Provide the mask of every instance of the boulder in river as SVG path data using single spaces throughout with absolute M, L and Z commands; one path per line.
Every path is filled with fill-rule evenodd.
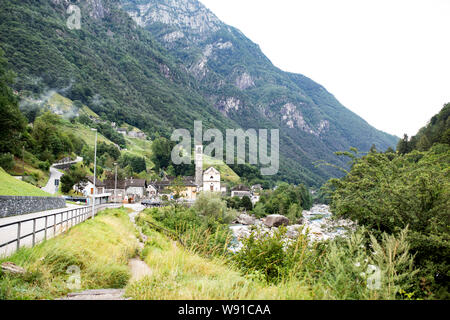
M 257 220 L 256 218 L 251 216 L 247 214 L 241 214 L 236 218 L 236 222 L 240 224 L 247 225 L 253 225 L 255 224 Z
M 274 227 L 278 227 L 282 225 L 288 226 L 289 224 L 289 220 L 287 217 L 280 215 L 270 215 L 265 218 L 264 223 L 267 226 L 271 228 Z

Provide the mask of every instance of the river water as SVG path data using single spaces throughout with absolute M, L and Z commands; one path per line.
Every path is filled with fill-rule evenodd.
M 304 234 L 308 228 L 309 232 L 309 238 L 312 242 L 332 239 L 338 236 L 344 236 L 347 231 L 354 228 L 355 224 L 348 220 L 338 220 L 332 219 L 333 215 L 328 205 L 318 204 L 313 206 L 310 210 L 303 210 L 303 221 L 301 225 L 287 226 L 287 239 L 295 239 L 299 233 L 299 228 L 303 227 L 302 232 Z M 260 230 L 261 232 L 271 234 L 278 228 L 270 228 L 266 227 L 261 219 L 260 219 L 249 225 L 241 224 L 234 224 L 229 226 L 234 236 L 230 247 L 230 251 L 235 252 L 241 250 L 242 246 L 241 240 L 249 236 L 252 232 L 252 228 Z

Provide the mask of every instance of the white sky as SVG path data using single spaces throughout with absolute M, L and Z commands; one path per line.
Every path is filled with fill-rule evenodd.
M 302 74 L 321 84 L 345 106 L 359 115 L 378 129 L 402 137 L 404 132 L 413 135 L 435 114 L 440 111 L 444 103 L 450 102 L 450 0 L 249 0 L 200 0 L 224 22 L 239 29 L 254 42 L 260 45 L 261 49 L 275 65 L 283 70 Z

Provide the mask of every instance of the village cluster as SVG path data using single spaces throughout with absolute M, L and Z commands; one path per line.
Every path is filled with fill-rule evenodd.
M 109 179 L 102 181 L 96 180 L 95 185 L 93 176 L 88 177 L 87 183 L 81 185 L 74 185 L 74 190 L 82 194 L 87 198 L 91 198 L 95 195 L 96 203 L 100 204 L 110 202 L 136 202 L 144 200 L 151 200 L 157 203 L 166 200 L 176 200 L 186 202 L 195 202 L 198 195 L 202 192 L 213 192 L 220 193 L 224 196 L 228 195 L 228 187 L 222 183 L 220 172 L 213 166 L 203 171 L 203 153 L 201 151 L 196 153 L 195 162 L 195 176 L 186 176 L 178 178 L 173 176 L 164 175 L 161 180 L 150 180 L 130 178 L 126 178 L 121 180 Z M 259 201 L 260 193 L 263 187 L 259 184 L 250 187 L 240 184 L 230 189 L 230 196 L 242 198 L 246 196 L 250 198 L 253 204 Z M 174 190 L 174 185 L 178 185 L 178 190 Z

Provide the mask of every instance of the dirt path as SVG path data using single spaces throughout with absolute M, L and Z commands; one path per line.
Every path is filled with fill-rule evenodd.
M 152 274 L 152 272 L 148 265 L 138 257 L 129 260 L 129 265 L 132 276 L 130 282 L 138 281 L 144 277 Z M 135 218 L 144 208 L 143 206 L 139 206 L 133 205 L 135 206 L 131 207 L 134 211 L 129 214 L 130 220 L 135 226 L 140 233 L 139 246 L 141 250 L 144 248 L 147 237 L 142 233 L 141 228 L 136 225 Z
M 98 289 L 96 290 L 88 290 L 76 293 L 70 293 L 64 298 L 59 300 L 130 300 L 125 297 L 125 289 Z M 148 265 L 137 256 L 129 261 L 129 266 L 131 274 L 130 282 L 138 281 L 144 277 L 152 274 L 152 272 Z M 135 220 L 136 216 L 145 208 L 139 204 L 124 205 L 125 207 L 130 208 L 134 211 L 129 214 L 130 220 L 140 232 L 141 236 L 139 240 L 139 246 L 141 250 L 144 248 L 147 237 L 141 232 L 140 228 L 136 225 Z

